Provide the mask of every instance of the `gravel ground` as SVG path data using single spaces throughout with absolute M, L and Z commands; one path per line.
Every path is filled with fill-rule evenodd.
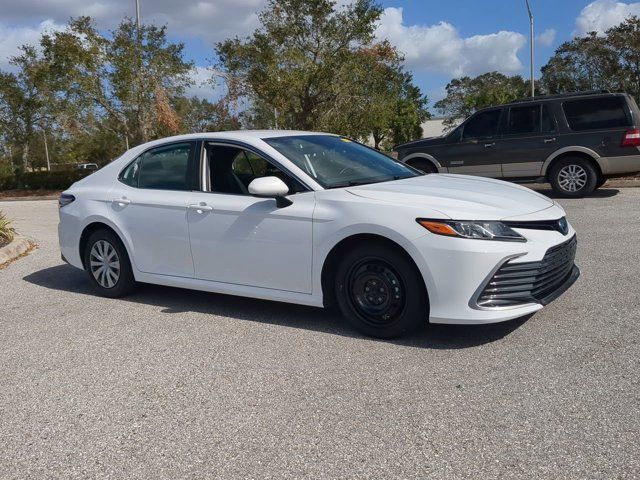
M 82 272 L 61 263 L 56 239 L 57 207 L 54 201 L 0 202 L 0 208 L 16 221 L 17 230 L 39 242 L 39 248 L 0 272 L 0 478 L 222 478 L 435 478 L 440 479 L 479 478 L 619 479 L 640 477 L 640 290 L 637 273 L 640 263 L 640 189 L 606 189 L 585 200 L 561 200 L 580 237 L 578 260 L 583 276 L 566 294 L 533 317 L 484 328 L 433 326 L 421 334 L 395 342 L 377 341 L 353 334 L 335 315 L 316 309 L 148 285 L 125 301 L 94 297 Z

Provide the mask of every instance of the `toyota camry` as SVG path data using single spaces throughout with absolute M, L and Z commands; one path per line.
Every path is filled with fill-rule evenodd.
M 574 264 L 576 237 L 562 207 L 550 199 L 524 187 L 492 179 L 446 174 L 426 175 L 358 142 L 337 135 L 290 131 L 244 131 L 184 135 L 150 142 L 133 148 L 113 162 L 75 184 L 60 196 L 59 240 L 63 260 L 85 271 L 99 295 L 118 298 L 131 292 L 141 282 L 322 307 L 337 306 L 351 326 L 368 335 L 384 338 L 396 337 L 427 323 L 482 324 L 508 320 L 533 313 L 568 289 L 580 273 Z

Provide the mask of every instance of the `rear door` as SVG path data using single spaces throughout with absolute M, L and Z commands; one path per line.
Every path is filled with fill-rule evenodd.
M 451 173 L 467 174 L 490 177 L 501 177 L 501 169 L 500 153 L 497 148 L 499 139 L 499 127 L 503 108 L 482 111 L 474 115 L 461 126 L 460 139 L 443 149 L 443 154 L 438 158 Z
M 518 105 L 511 106 L 508 110 L 504 133 L 501 143 L 501 149 L 502 171 L 503 177 L 510 178 L 536 177 L 540 175 L 543 163 L 550 154 L 557 148 L 558 140 L 558 130 L 557 123 L 550 109 L 545 104 L 537 103 L 538 104 Z
M 161 146 L 148 150 L 127 166 L 111 190 L 110 217 L 127 237 L 131 246 L 132 260 L 138 270 L 147 273 L 186 277 L 193 277 L 194 271 L 189 240 L 187 217 L 187 208 L 191 201 L 193 188 L 197 184 L 195 150 L 195 142 L 179 142 Z

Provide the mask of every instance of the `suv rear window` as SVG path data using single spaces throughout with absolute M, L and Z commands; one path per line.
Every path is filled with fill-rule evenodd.
M 563 103 L 563 109 L 569 125 L 572 130 L 578 131 L 594 129 L 600 129 L 620 127 L 625 127 L 630 125 L 625 101 L 623 97 L 615 96 L 567 101 Z

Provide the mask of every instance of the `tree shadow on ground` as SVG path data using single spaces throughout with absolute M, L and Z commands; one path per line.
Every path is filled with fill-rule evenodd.
M 246 321 L 259 322 L 355 338 L 366 338 L 353 331 L 337 312 L 291 304 L 153 285 L 143 284 L 136 292 L 120 300 L 132 303 L 151 305 L 161 308 L 162 313 L 172 315 L 189 312 L 223 316 Z M 418 332 L 396 340 L 385 342 L 418 348 L 439 349 L 459 349 L 477 346 L 492 342 L 505 337 L 525 323 L 532 316 L 528 316 L 514 320 L 490 325 L 472 326 L 430 325 Z M 23 278 L 27 282 L 45 288 L 92 297 L 96 295 L 85 272 L 68 265 L 58 265 L 31 273 Z

